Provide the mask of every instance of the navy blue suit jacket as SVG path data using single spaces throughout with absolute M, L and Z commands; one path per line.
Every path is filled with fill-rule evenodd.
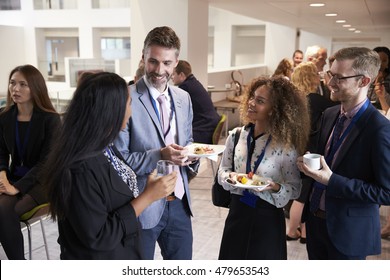
M 356 256 L 363 256 L 380 254 L 381 250 L 379 205 L 390 205 L 390 123 L 375 107 L 370 104 L 351 130 L 344 142 L 339 149 L 339 153 L 332 166 L 333 174 L 330 179 L 326 191 L 325 203 L 326 211 L 326 220 L 329 236 L 334 246 L 345 255 Z M 316 152 L 324 155 L 326 144 L 340 112 L 340 106 L 335 106 L 327 109 L 324 113 Z M 304 217 L 309 207 L 306 202 Z
M 220 119 L 220 117 L 217 112 L 208 93 L 201 83 L 192 74 L 187 77 L 187 79 L 178 86 L 189 93 L 191 99 L 193 111 L 193 120 L 192 124 L 193 132 L 193 136 L 194 142 L 212 144 L 212 139 L 213 133 Z

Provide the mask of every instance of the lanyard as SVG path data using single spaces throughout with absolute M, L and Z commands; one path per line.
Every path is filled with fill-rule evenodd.
M 333 158 L 337 151 L 348 134 L 352 128 L 353 126 L 358 120 L 368 107 L 370 103 L 371 102 L 367 99 L 363 105 L 355 115 L 352 119 L 351 122 L 337 141 L 334 146 L 329 152 L 328 156 L 326 157 L 326 161 L 329 165 L 333 160 Z M 334 140 L 334 135 L 333 133 L 330 147 L 332 147 L 332 143 L 337 140 L 335 138 Z
M 30 119 L 27 130 L 25 134 L 23 146 L 22 147 L 21 142 L 19 130 L 19 123 L 17 119 L 17 117 L 15 123 L 16 145 L 20 159 L 20 165 L 23 166 L 25 152 L 27 145 L 28 140 L 30 135 L 31 125 L 31 119 L 33 118 Z
M 254 125 L 250 127 L 250 129 L 249 133 L 247 137 L 247 156 L 246 171 L 247 175 L 251 170 L 251 160 L 254 150 L 254 146 L 253 146 L 251 150 L 251 140 L 253 137 L 253 144 L 255 145 L 256 140 L 254 138 Z M 265 145 L 257 159 L 254 166 L 253 173 L 256 173 L 257 170 L 259 165 L 264 157 L 265 153 L 265 151 L 271 140 L 271 135 L 270 135 L 267 140 Z M 263 136 L 265 134 L 261 134 L 259 137 Z

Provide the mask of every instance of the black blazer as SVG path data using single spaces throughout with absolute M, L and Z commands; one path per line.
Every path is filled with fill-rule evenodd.
M 192 126 L 193 136 L 194 142 L 212 144 L 212 137 L 215 129 L 220 119 L 220 117 L 217 112 L 208 93 L 201 83 L 191 73 L 184 82 L 179 85 L 179 89 L 180 88 L 188 92 L 190 96 L 192 104 L 193 112 L 193 119 Z
M 40 111 L 34 109 L 31 121 L 31 128 L 24 159 L 24 165 L 31 168 L 27 174 L 20 179 L 14 176 L 15 165 L 18 161 L 15 132 L 15 126 L 17 118 L 17 106 L 13 105 L 8 111 L 0 114 L 0 171 L 6 170 L 9 181 L 20 191 L 21 195 L 28 194 L 32 196 L 37 203 L 43 203 L 47 201 L 46 196 L 42 188 L 37 179 L 39 168 L 49 151 L 52 138 L 60 127 L 61 123 L 59 114 Z
M 133 194 L 109 162 L 102 152 L 91 156 L 73 165 L 70 170 L 72 191 L 69 206 L 69 211 L 64 219 L 58 221 L 59 231 L 59 240 L 61 251 L 61 259 L 100 259 L 104 260 L 115 259 L 141 259 L 139 224 L 133 208 L 130 203 L 133 198 Z

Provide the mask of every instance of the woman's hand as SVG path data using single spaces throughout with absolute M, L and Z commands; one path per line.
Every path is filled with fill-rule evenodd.
M 157 173 L 155 169 L 148 177 L 144 192 L 145 193 L 154 201 L 168 196 L 174 191 L 176 183 L 177 177 L 177 172 L 175 171 L 167 175 L 157 177 L 156 175 Z
M 154 170 L 148 177 L 145 189 L 138 197 L 134 199 L 130 202 L 134 209 L 137 218 L 144 210 L 148 206 L 155 201 L 168 196 L 174 191 L 176 183 L 177 177 L 177 173 L 178 172 L 174 171 L 168 175 L 163 176 L 159 177 L 156 176 L 156 170 Z
M 19 193 L 19 190 L 9 183 L 8 178 L 7 180 L 6 176 L 0 176 L 0 194 L 5 194 L 13 196 Z

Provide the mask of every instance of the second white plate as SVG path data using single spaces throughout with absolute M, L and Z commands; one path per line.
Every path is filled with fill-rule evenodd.
M 204 157 L 208 157 L 217 155 L 222 153 L 225 149 L 225 145 L 219 145 L 203 144 L 199 144 L 195 143 L 188 146 L 187 145 L 188 151 L 188 157 L 197 157 L 199 158 Z M 196 148 L 201 148 L 212 149 L 212 152 L 209 152 L 201 154 L 196 154 L 195 151 Z
M 251 189 L 262 190 L 268 186 L 270 184 L 268 183 L 267 183 L 259 185 L 252 185 L 253 181 L 254 180 L 248 179 L 248 182 L 245 184 L 243 184 L 237 181 L 235 182 L 237 183 L 233 184 L 227 181 L 229 179 L 226 179 L 225 182 L 226 183 L 230 184 L 232 186 L 245 189 Z M 271 180 L 270 178 L 262 177 L 261 181 L 268 182 L 266 181 Z

